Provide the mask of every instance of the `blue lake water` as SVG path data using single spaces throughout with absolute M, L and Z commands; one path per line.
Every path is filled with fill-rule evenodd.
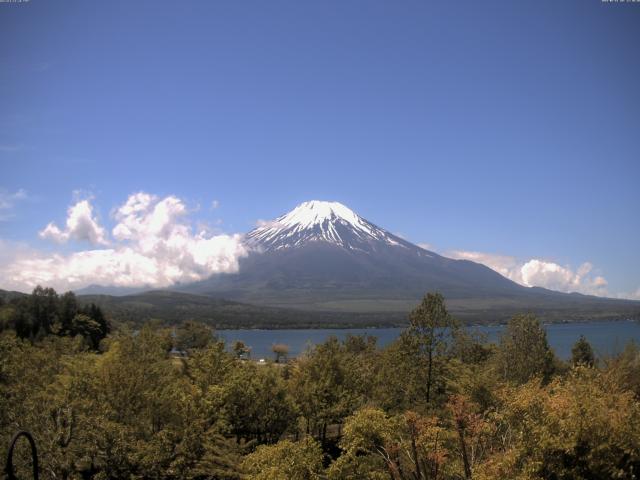
M 348 335 L 367 335 L 376 337 L 378 346 L 385 346 L 397 338 L 403 328 L 372 328 L 368 329 L 323 329 L 281 330 L 221 330 L 216 333 L 230 345 L 234 340 L 240 340 L 252 348 L 252 359 L 273 358 L 272 344 L 281 343 L 289 346 L 290 356 L 297 356 L 315 344 L 322 343 L 332 335 L 342 340 Z M 545 325 L 549 343 L 559 357 L 565 359 L 571 357 L 571 348 L 580 335 L 584 335 L 590 343 L 598 356 L 613 354 L 622 350 L 627 342 L 633 339 L 640 343 L 640 322 L 626 320 L 620 321 L 555 324 Z M 497 342 L 504 326 L 476 326 L 471 328 L 486 334 L 489 341 Z

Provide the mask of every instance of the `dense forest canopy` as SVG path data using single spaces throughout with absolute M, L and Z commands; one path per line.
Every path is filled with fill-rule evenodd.
M 410 325 L 394 343 L 380 349 L 372 337 L 351 336 L 340 342 L 333 337 L 296 359 L 286 359 L 286 345 L 273 350 L 280 362 L 257 363 L 246 358 L 251 346 L 236 342 L 232 348 L 217 340 L 208 326 L 190 321 L 175 330 L 151 322 L 135 332 L 122 328 L 112 331 L 98 308 L 78 307 L 72 294 L 57 295 L 50 289 L 38 289 L 30 298 L 0 304 L 0 452 L 4 457 L 11 434 L 22 429 L 32 432 L 39 447 L 42 478 L 85 479 L 129 478 L 305 480 L 310 479 L 413 479 L 634 479 L 640 473 L 640 349 L 632 342 L 619 355 L 597 359 L 585 338 L 576 339 L 571 360 L 564 363 L 554 356 L 539 321 L 533 315 L 515 315 L 496 346 L 468 332 L 447 311 L 443 297 L 429 293 L 410 315 Z M 19 473 L 28 473 L 27 453 L 20 448 L 17 462 Z
M 33 340 L 42 338 L 49 335 L 80 337 L 93 349 L 97 349 L 100 341 L 106 337 L 110 330 L 110 325 L 105 315 L 100 307 L 93 303 L 81 305 L 75 294 L 70 291 L 59 296 L 54 289 L 37 286 L 30 295 L 17 295 L 8 300 L 0 299 L 0 332 L 10 329 L 20 338 Z

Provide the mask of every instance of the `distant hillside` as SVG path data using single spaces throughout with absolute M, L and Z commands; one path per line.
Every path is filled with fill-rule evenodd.
M 25 293 L 14 291 L 9 291 L 0 289 L 0 299 L 4 300 L 5 301 L 9 301 L 15 298 L 18 298 L 26 295 Z
M 78 295 L 81 304 L 97 303 L 116 324 L 128 324 L 135 328 L 150 320 L 158 320 L 164 324 L 175 325 L 187 320 L 198 320 L 219 329 L 254 328 L 329 328 L 405 326 L 408 321 L 408 313 L 416 304 L 409 301 L 386 303 L 386 311 L 359 312 L 340 310 L 339 303 L 334 311 L 327 311 L 259 306 L 205 296 L 169 291 L 149 291 L 138 294 L 123 296 L 97 295 Z M 447 299 L 447 305 L 452 314 L 467 324 L 489 324 L 504 323 L 515 314 L 530 311 L 546 322 L 562 322 L 623 319 L 640 319 L 639 302 L 625 301 L 612 301 L 609 306 L 606 299 L 575 294 L 564 294 L 551 306 L 542 301 L 538 304 L 531 302 L 527 308 L 523 308 L 521 298 L 497 297 L 478 298 L 471 302 L 467 299 Z M 27 295 L 23 293 L 0 290 L 0 297 L 5 301 Z M 366 309 L 366 303 L 358 302 L 357 308 Z
M 168 324 L 178 324 L 185 320 L 197 320 L 221 329 L 250 328 L 307 328 L 330 327 L 397 326 L 406 324 L 406 315 L 398 312 L 380 313 L 309 312 L 299 310 L 257 306 L 203 296 L 167 291 L 150 291 L 145 293 L 123 296 L 95 295 L 82 295 L 78 296 L 81 303 L 97 303 L 114 321 L 138 325 L 150 320 L 158 320 Z
M 95 303 L 102 307 L 115 321 L 138 325 L 149 320 L 156 319 L 168 324 L 178 324 L 185 320 L 202 321 L 218 328 L 292 328 L 400 326 L 406 325 L 408 312 L 416 305 L 408 302 L 401 304 L 390 304 L 387 311 L 358 312 L 348 311 L 312 311 L 299 309 L 258 306 L 204 296 L 167 291 L 151 291 L 140 294 L 124 296 L 84 295 L 78 297 L 82 303 Z M 532 312 L 545 322 L 563 322 L 628 318 L 640 318 L 639 302 L 612 301 L 610 307 L 605 299 L 574 294 L 561 296 L 552 306 L 544 302 L 537 305 L 532 301 L 528 308 L 523 308 L 520 298 L 496 297 L 479 298 L 470 303 L 468 299 L 446 301 L 450 311 L 461 320 L 470 324 L 504 323 L 516 313 Z

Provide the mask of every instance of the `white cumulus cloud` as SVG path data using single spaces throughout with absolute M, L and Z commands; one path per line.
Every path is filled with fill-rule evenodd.
M 247 254 L 240 235 L 213 235 L 205 230 L 194 232 L 188 217 L 189 212 L 184 202 L 175 196 L 161 198 L 144 192 L 140 192 L 129 196 L 126 202 L 113 211 L 114 226 L 112 230 L 112 241 L 108 240 L 106 230 L 96 222 L 88 199 L 78 202 L 69 209 L 66 227 L 63 231 L 54 224 L 50 224 L 40 233 L 43 237 L 65 241 L 70 238 L 81 239 L 110 247 L 84 250 L 68 254 L 46 254 L 35 252 L 17 254 L 0 272 L 6 288 L 29 290 L 38 284 L 52 286 L 60 290 L 81 288 L 90 284 L 126 287 L 166 287 L 179 282 L 190 282 L 204 279 L 215 273 L 238 271 L 238 260 Z
M 608 283 L 604 277 L 593 274 L 593 265 L 587 261 L 576 269 L 553 262 L 534 258 L 524 261 L 511 256 L 479 252 L 454 250 L 445 253 L 449 258 L 464 259 L 484 264 L 502 275 L 522 285 L 530 287 L 536 286 L 564 292 L 576 292 L 595 295 L 608 295 L 607 288 Z
M 566 291 L 572 291 L 597 295 L 606 295 L 607 280 L 600 276 L 590 275 L 593 267 L 589 262 L 585 262 L 575 271 L 568 267 L 564 267 L 553 262 L 548 262 L 536 259 L 532 259 L 527 262 L 520 268 L 522 276 L 523 283 L 528 286 L 541 286 L 555 290 Z
M 496 271 L 506 277 L 519 283 L 523 283 L 520 277 L 521 273 L 519 270 L 520 265 L 515 257 L 503 255 L 471 251 L 454 250 L 445 252 L 444 255 L 450 258 L 468 260 L 483 264 Z
M 99 223 L 93 212 L 93 208 L 89 200 L 82 200 L 77 202 L 68 209 L 67 213 L 66 226 L 64 230 L 60 229 L 55 223 L 51 222 L 39 233 L 39 237 L 55 241 L 58 243 L 64 243 L 71 239 L 81 241 L 86 241 L 94 245 L 107 245 L 106 231 Z

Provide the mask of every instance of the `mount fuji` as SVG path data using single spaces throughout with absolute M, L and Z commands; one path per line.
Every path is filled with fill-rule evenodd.
M 504 277 L 486 266 L 467 260 L 454 260 L 417 246 L 364 219 L 343 204 L 337 202 L 309 201 L 299 205 L 290 212 L 265 223 L 245 235 L 244 243 L 251 254 L 240 260 L 238 273 L 215 275 L 204 281 L 177 287 L 180 291 L 266 306 L 294 308 L 304 310 L 351 312 L 408 312 L 427 291 L 438 291 L 444 295 L 451 311 L 471 321 L 502 320 L 516 312 L 532 311 L 547 319 L 597 318 L 603 316 L 628 316 L 640 313 L 640 303 L 558 292 L 534 287 L 524 287 Z
M 337 202 L 309 201 L 299 205 L 290 212 L 270 222 L 266 222 L 261 226 L 247 234 L 246 238 L 248 246 L 262 250 L 272 251 L 290 248 L 300 248 L 311 242 L 322 242 L 353 251 L 360 251 L 365 253 L 375 251 L 376 245 L 395 246 L 402 245 L 406 248 L 413 246 L 364 219 L 344 205 Z

